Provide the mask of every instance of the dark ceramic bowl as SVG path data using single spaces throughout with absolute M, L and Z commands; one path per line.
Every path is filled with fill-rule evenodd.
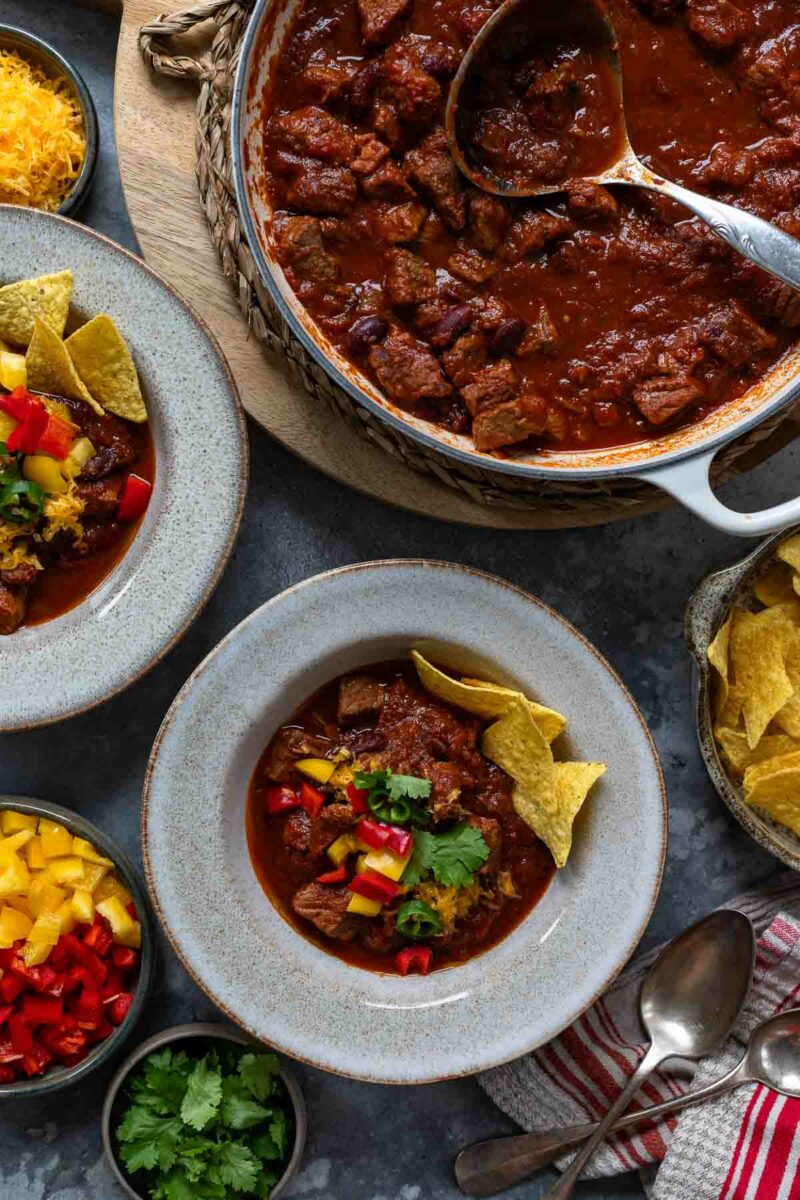
M 235 1027 L 214 1023 L 198 1023 L 171 1027 L 146 1040 L 123 1063 L 109 1085 L 102 1112 L 102 1136 L 105 1152 L 116 1179 L 130 1200 L 147 1200 L 146 1196 L 134 1189 L 131 1179 L 118 1159 L 116 1138 L 112 1132 L 118 1124 L 125 1101 L 124 1086 L 134 1069 L 151 1053 L 181 1041 L 197 1040 L 203 1042 L 223 1040 L 258 1051 L 266 1049 L 264 1045 Z M 281 1058 L 281 1077 L 294 1112 L 295 1136 L 292 1151 L 283 1174 L 270 1192 L 270 1200 L 281 1200 L 297 1171 L 304 1150 L 307 1132 L 307 1115 L 303 1095 L 296 1077 L 285 1061 Z
M 65 76 L 82 111 L 85 132 L 86 150 L 82 168 L 72 188 L 59 207 L 58 212 L 64 215 L 75 215 L 86 199 L 94 181 L 99 149 L 99 134 L 96 110 L 90 93 L 80 73 L 51 45 L 38 37 L 22 29 L 0 23 L 0 49 L 13 50 L 43 70 L 48 77 Z
M 56 804 L 23 796 L 0 795 L 0 810 L 9 809 L 28 814 L 47 817 L 64 825 L 74 834 L 88 839 L 107 857 L 113 861 L 118 875 L 133 897 L 142 927 L 142 941 L 139 976 L 132 1006 L 126 1018 L 105 1041 L 99 1044 L 75 1067 L 53 1067 L 43 1076 L 0 1086 L 0 1099 L 48 1095 L 79 1081 L 109 1061 L 125 1042 L 142 1014 L 152 987 L 155 971 L 155 949 L 153 920 L 148 900 L 134 868 L 126 856 L 105 833 L 81 816 Z

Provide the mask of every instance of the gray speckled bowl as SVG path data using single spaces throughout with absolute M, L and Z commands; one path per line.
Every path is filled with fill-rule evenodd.
M 698 740 L 708 773 L 720 796 L 740 824 L 758 844 L 795 870 L 800 870 L 800 839 L 790 830 L 778 824 L 767 814 L 746 804 L 740 783 L 729 776 L 721 760 L 713 734 L 711 669 L 707 657 L 708 648 L 734 603 L 750 608 L 749 590 L 753 582 L 772 558 L 779 543 L 800 530 L 800 525 L 783 530 L 762 542 L 757 549 L 731 566 L 708 576 L 699 584 L 690 597 L 685 614 L 685 636 L 695 663 L 695 697 Z
M 47 817 L 64 825 L 74 834 L 90 840 L 103 854 L 114 862 L 119 876 L 133 897 L 142 927 L 142 943 L 139 975 L 133 1003 L 126 1018 L 105 1041 L 101 1042 L 78 1064 L 72 1067 L 53 1067 L 43 1076 L 0 1086 L 0 1100 L 47 1095 L 78 1082 L 110 1060 L 120 1049 L 133 1031 L 145 1008 L 153 985 L 156 968 L 155 930 L 147 895 L 131 862 L 105 833 L 79 814 L 53 803 L 25 796 L 0 795 L 0 808 Z
M 55 215 L 0 204 L 0 283 L 70 267 L 74 273 L 73 308 L 83 317 L 109 312 L 130 344 L 147 400 L 156 451 L 156 483 L 149 507 L 129 551 L 97 589 L 75 608 L 55 619 L 0 638 L 0 730 L 7 731 L 51 723 L 97 705 L 127 687 L 154 665 L 183 634 L 212 593 L 233 547 L 243 507 L 248 465 L 246 432 L 234 382 L 215 341 L 182 299 L 139 259 L 93 231 Z
M 222 641 L 185 684 L 162 725 L 151 756 L 143 797 L 143 842 L 147 877 L 157 914 L 185 966 L 218 1006 L 258 1038 L 324 1069 L 376 1082 L 416 1083 L 469 1074 L 513 1058 L 552 1038 L 593 1001 L 623 966 L 642 935 L 659 890 L 667 838 L 666 800 L 657 754 L 637 707 L 609 665 L 579 633 L 540 601 L 496 578 L 465 567 L 422 560 L 395 560 L 342 568 L 297 584 L 254 612 Z M 452 669 L 518 686 L 569 716 L 569 735 L 556 748 L 557 756 L 601 760 L 609 767 L 577 821 L 572 856 L 528 918 L 496 947 L 458 967 L 405 979 L 352 967 L 300 936 L 272 906 L 259 885 L 248 855 L 244 822 L 248 781 L 264 746 L 281 723 L 326 681 L 361 665 L 403 656 L 415 645 Z
M 217 1023 L 195 1023 L 168 1028 L 146 1040 L 122 1064 L 108 1087 L 101 1117 L 101 1128 L 103 1144 L 108 1161 L 120 1186 L 131 1200 L 147 1200 L 132 1185 L 129 1177 L 117 1156 L 117 1146 L 114 1130 L 121 1113 L 123 1097 L 122 1090 L 133 1070 L 151 1053 L 176 1043 L 194 1040 L 224 1040 L 256 1050 L 265 1050 L 264 1046 L 237 1029 Z M 307 1131 L 307 1116 L 304 1098 L 297 1078 L 286 1062 L 281 1063 L 281 1076 L 294 1112 L 295 1136 L 292 1152 L 283 1174 L 270 1193 L 270 1200 L 281 1200 L 297 1172 L 305 1146 Z

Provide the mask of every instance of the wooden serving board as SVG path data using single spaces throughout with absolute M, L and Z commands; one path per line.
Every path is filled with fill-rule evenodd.
M 137 40 L 140 26 L 164 13 L 166 0 L 77 0 L 86 6 L 122 13 L 115 82 L 115 115 L 117 150 L 128 208 L 144 257 L 193 307 L 218 339 L 238 383 L 244 407 L 257 423 L 298 456 L 340 482 L 380 500 L 437 519 L 493 528 L 541 529 L 596 524 L 609 519 L 588 502 L 586 512 L 529 511 L 481 505 L 431 478 L 408 468 L 387 453 L 353 435 L 346 426 L 290 379 L 279 357 L 266 352 L 248 329 L 231 287 L 224 276 L 202 211 L 195 176 L 195 87 L 182 81 L 151 77 L 140 56 Z M 789 419 L 739 461 L 742 469 L 753 467 L 796 436 L 800 427 Z M 637 506 L 636 515 L 662 507 L 668 500 L 654 489 L 652 502 Z M 191 0 L 166 2 L 169 12 L 190 6 Z M 181 40 L 181 53 L 192 54 L 192 35 Z M 620 518 L 631 514 L 620 507 Z

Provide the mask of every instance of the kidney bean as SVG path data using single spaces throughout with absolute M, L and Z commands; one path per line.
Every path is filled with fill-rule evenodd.
M 429 334 L 429 340 L 434 347 L 444 347 L 449 345 L 461 334 L 469 328 L 474 318 L 474 312 L 469 305 L 464 304 L 450 307 L 435 324 Z
M 347 99 L 354 111 L 359 112 L 365 111 L 369 104 L 380 75 L 380 69 L 379 60 L 375 59 L 368 62 L 359 69 L 347 87 L 346 92 Z
M 388 331 L 388 321 L 383 317 L 375 314 L 358 318 L 349 328 L 349 341 L 351 352 L 357 355 L 365 355 L 370 345 L 383 340 Z
M 527 326 L 521 318 L 508 318 L 501 322 L 492 335 L 489 344 L 490 353 L 497 355 L 503 355 L 511 353 L 516 349 L 525 333 Z
M 367 731 L 360 734 L 350 743 L 349 747 L 354 754 L 358 754 L 376 751 L 379 751 L 385 748 L 386 742 L 384 735 L 376 731 Z

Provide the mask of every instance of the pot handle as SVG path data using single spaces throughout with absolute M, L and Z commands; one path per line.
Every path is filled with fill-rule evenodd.
M 731 535 L 743 537 L 760 537 L 777 531 L 789 525 L 800 522 L 800 497 L 754 513 L 743 513 L 730 509 L 718 500 L 710 486 L 709 473 L 716 451 L 710 451 L 679 463 L 642 472 L 636 476 L 643 481 L 652 484 L 666 492 L 713 527 Z

